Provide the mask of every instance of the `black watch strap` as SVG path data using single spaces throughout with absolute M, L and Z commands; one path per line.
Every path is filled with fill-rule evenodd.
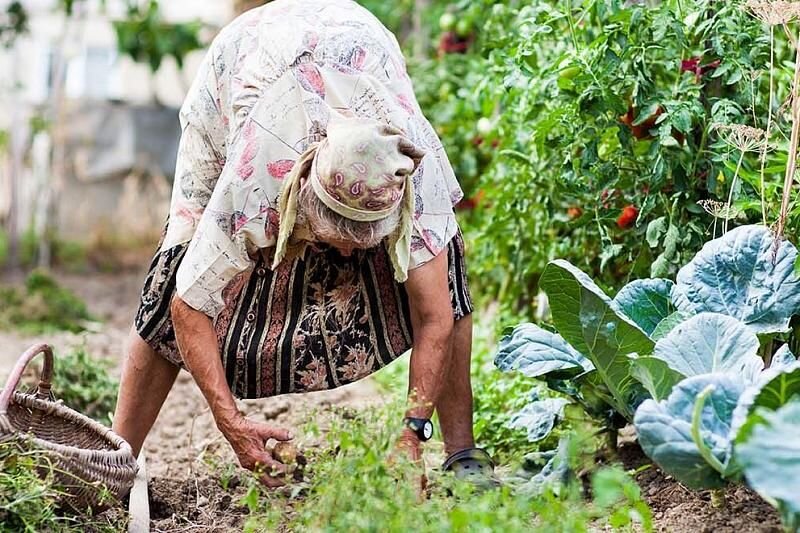
M 430 419 L 425 418 L 405 417 L 404 420 L 404 424 L 413 431 L 422 442 L 429 441 L 433 434 L 433 425 Z

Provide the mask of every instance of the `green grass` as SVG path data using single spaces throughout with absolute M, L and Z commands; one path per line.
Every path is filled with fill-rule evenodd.
M 0 309 L 0 329 L 15 329 L 27 334 L 33 335 L 62 330 L 77 332 L 83 332 L 85 323 L 92 319 L 84 302 L 69 290 L 57 284 L 55 280 L 41 271 L 33 271 L 27 278 L 23 287 L 0 287 L 0 299 L 4 304 Z
M 53 390 L 57 398 L 63 401 L 65 405 L 104 424 L 109 425 L 115 408 L 119 383 L 118 379 L 111 376 L 110 371 L 113 366 L 113 362 L 107 359 L 91 358 L 84 348 L 71 351 L 65 356 L 56 358 L 53 381 Z
M 576 533 L 610 525 L 620 530 L 631 530 L 634 520 L 639 530 L 650 531 L 650 513 L 641 498 L 638 487 L 626 473 L 616 468 L 601 469 L 592 477 L 593 501 L 585 499 L 580 483 L 576 481 L 536 496 L 518 490 L 520 485 L 509 481 L 500 489 L 476 493 L 471 486 L 434 470 L 435 464 L 428 464 L 430 490 L 426 498 L 420 502 L 412 481 L 416 466 L 400 461 L 391 465 L 387 462 L 396 438 L 396 422 L 402 411 L 402 401 L 363 410 L 353 418 L 336 417 L 326 435 L 327 445 L 311 454 L 309 458 L 310 483 L 297 487 L 288 495 L 264 490 L 252 479 L 248 494 L 242 501 L 251 511 L 244 530 L 251 532 L 281 530 L 297 531 L 418 532 L 470 532 L 527 531 Z M 581 447 L 575 442 L 570 461 L 582 462 L 587 459 L 579 457 Z M 304 431 L 314 432 L 313 423 Z
M 0 443 L 0 533 L 21 532 L 32 533 L 45 532 L 91 531 L 98 533 L 109 533 L 125 530 L 124 518 L 121 513 L 106 513 L 100 516 L 78 515 L 62 512 L 58 505 L 59 498 L 63 493 L 55 483 L 54 466 L 42 452 L 31 448 L 24 441 L 14 440 Z

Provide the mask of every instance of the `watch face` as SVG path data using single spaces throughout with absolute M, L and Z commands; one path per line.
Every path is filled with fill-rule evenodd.
M 433 426 L 431 422 L 430 421 L 426 421 L 423 427 L 423 433 L 424 437 L 426 440 L 431 438 L 433 434 Z

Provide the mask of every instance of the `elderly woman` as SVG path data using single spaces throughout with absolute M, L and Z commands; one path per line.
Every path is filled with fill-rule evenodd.
M 410 349 L 409 402 L 397 448 L 414 459 L 420 457 L 420 443 L 430 438 L 432 412 L 438 411 L 447 455 L 445 468 L 463 472 L 491 470 L 491 459 L 473 444 L 470 374 L 472 304 L 467 287 L 463 244 L 452 208 L 462 195 L 440 141 L 418 107 L 397 41 L 370 13 L 351 0 L 278 0 L 240 16 L 216 37 L 181 110 L 182 133 L 170 213 L 165 233 L 146 278 L 124 367 L 114 428 L 138 453 L 181 367 L 188 369 L 208 402 L 217 425 L 245 468 L 267 467 L 280 473 L 282 467 L 264 450 L 267 439 L 290 440 L 289 432 L 245 418 L 237 409 L 234 398 L 256 398 L 334 388 L 364 378 Z M 266 485 L 283 483 L 278 477 L 264 476 Z

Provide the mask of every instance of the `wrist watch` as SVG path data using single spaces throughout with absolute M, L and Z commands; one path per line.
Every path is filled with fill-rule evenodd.
M 430 419 L 410 417 L 405 417 L 403 421 L 406 426 L 412 430 L 416 434 L 420 441 L 424 442 L 430 440 L 433 434 L 433 425 Z

